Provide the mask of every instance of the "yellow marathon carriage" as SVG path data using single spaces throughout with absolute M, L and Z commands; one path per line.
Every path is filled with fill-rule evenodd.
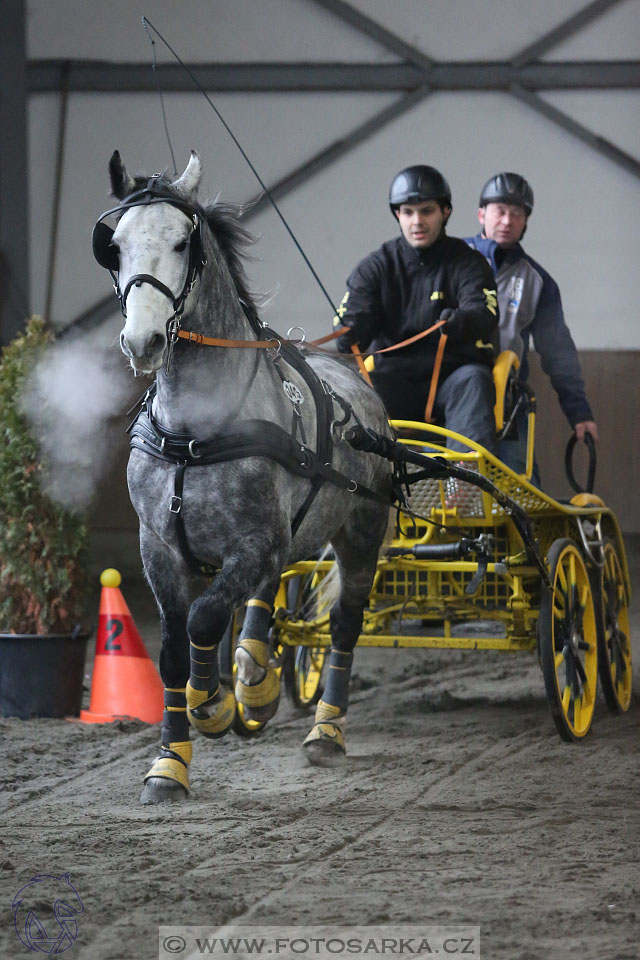
M 563 740 L 578 741 L 588 733 L 593 717 L 598 676 L 606 703 L 613 712 L 625 712 L 630 705 L 632 676 L 629 619 L 630 581 L 622 536 L 615 514 L 592 492 L 578 492 L 568 503 L 553 498 L 531 483 L 535 426 L 535 400 L 527 387 L 515 387 L 505 371 L 495 415 L 499 431 L 515 418 L 516 404 L 526 404 L 529 425 L 527 467 L 523 475 L 516 474 L 483 447 L 440 426 L 404 421 L 391 421 L 399 440 L 394 445 L 365 431 L 348 439 L 356 446 L 401 462 L 405 500 L 397 511 L 394 536 L 381 552 L 358 646 L 537 652 L 553 720 Z M 317 702 L 322 689 L 322 674 L 330 643 L 329 609 L 323 608 L 321 585 L 334 566 L 330 555 L 294 564 L 282 577 L 272 632 L 273 654 L 291 698 L 299 707 Z M 251 735 L 264 725 L 244 719 L 239 704 L 235 730 Z M 460 441 L 468 451 L 463 453 L 445 447 L 447 436 Z M 569 480 L 577 490 L 571 463 L 572 442 L 566 458 Z M 242 613 L 236 614 L 230 637 L 238 636 Z M 590 446 L 590 482 L 595 474 L 595 453 Z M 455 626 L 466 620 L 464 635 L 456 635 Z M 505 408 L 504 391 L 514 394 Z M 481 622 L 475 636 L 471 621 Z

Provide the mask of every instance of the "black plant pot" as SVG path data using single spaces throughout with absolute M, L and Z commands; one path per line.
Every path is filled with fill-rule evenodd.
M 78 716 L 81 710 L 84 672 L 87 644 L 90 634 L 81 632 L 79 627 L 70 634 L 35 635 L 0 634 L 0 716 L 21 718 Z

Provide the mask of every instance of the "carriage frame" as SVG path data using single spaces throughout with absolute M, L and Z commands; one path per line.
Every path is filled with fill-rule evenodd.
M 598 679 L 608 707 L 616 714 L 627 710 L 631 701 L 631 654 L 628 611 L 631 589 L 623 539 L 615 513 L 594 493 L 579 492 L 568 502 L 555 499 L 512 470 L 483 447 L 442 427 L 406 421 L 391 421 L 401 443 L 423 457 L 460 465 L 484 478 L 528 514 L 539 562 L 533 562 L 511 513 L 487 490 L 453 476 L 421 479 L 412 485 L 409 471 L 410 498 L 396 512 L 391 540 L 382 548 L 358 643 L 359 647 L 442 649 L 538 653 L 553 722 L 565 741 L 580 741 L 589 731 L 593 717 Z M 296 707 L 317 703 L 322 691 L 322 673 L 331 639 L 329 608 L 323 606 L 321 584 L 335 565 L 331 555 L 295 563 L 284 571 L 276 601 L 271 635 L 275 665 L 282 671 L 285 686 Z M 261 731 L 263 724 L 243 720 L 240 708 L 235 730 L 249 735 Z M 452 437 L 466 446 L 464 454 L 443 446 Z M 311 607 L 304 599 L 312 595 L 317 599 Z M 238 614 L 231 635 L 239 633 Z

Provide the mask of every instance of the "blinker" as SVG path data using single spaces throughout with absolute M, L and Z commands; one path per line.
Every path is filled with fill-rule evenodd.
M 112 241 L 114 230 L 102 221 L 98 221 L 93 228 L 92 239 L 92 247 L 94 256 L 99 265 L 115 273 L 119 270 L 119 259 L 118 252 Z

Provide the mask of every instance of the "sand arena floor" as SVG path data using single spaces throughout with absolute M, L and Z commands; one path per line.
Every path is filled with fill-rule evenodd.
M 300 746 L 311 721 L 283 700 L 278 714 L 260 737 L 246 741 L 233 735 L 214 743 L 195 736 L 191 799 L 179 806 L 143 807 L 138 802 L 142 779 L 159 743 L 159 728 L 131 720 L 97 727 L 54 720 L 2 720 L 0 870 L 2 913 L 0 957 L 29 956 L 15 935 L 11 906 L 14 895 L 33 875 L 68 873 L 84 904 L 77 940 L 64 955 L 71 960 L 146 960 L 158 957 L 158 926 L 190 924 L 214 927 L 233 922 L 249 931 L 271 923 L 293 928 L 322 924 L 334 932 L 361 925 L 459 925 L 481 927 L 481 956 L 489 960 L 635 960 L 639 955 L 640 698 L 623 718 L 611 716 L 600 699 L 590 736 L 580 745 L 567 745 L 558 738 L 549 714 L 541 671 L 533 654 L 358 650 L 348 726 L 348 763 L 342 770 L 311 769 L 301 756 Z M 158 656 L 158 624 L 147 588 L 136 578 L 125 579 L 122 589 L 151 655 Z M 640 691 L 640 620 L 632 606 L 636 691 Z M 631 554 L 636 595 L 640 584 L 638 552 Z

